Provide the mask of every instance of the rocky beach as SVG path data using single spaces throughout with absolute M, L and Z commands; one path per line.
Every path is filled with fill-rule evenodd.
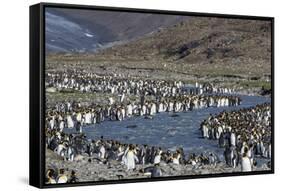
M 97 181 L 110 180 L 129 179 L 148 178 L 152 177 L 141 172 L 141 170 L 150 166 L 154 166 L 152 164 L 146 165 L 136 165 L 136 169 L 133 171 L 127 171 L 126 166 L 121 164 L 120 161 L 110 161 L 106 164 L 99 160 L 97 156 L 90 157 L 86 155 L 82 156 L 83 155 L 78 156 L 74 161 L 64 161 L 62 157 L 61 157 L 49 150 L 46 150 L 46 168 L 48 169 L 52 168 L 57 170 L 62 168 L 65 169 L 67 174 L 70 174 L 71 170 L 75 170 L 77 174 L 77 178 L 81 181 Z M 232 168 L 222 162 L 214 166 L 210 165 L 206 165 L 199 167 L 195 167 L 190 164 L 188 165 L 181 165 L 160 163 L 160 167 L 163 173 L 163 177 L 176 176 L 200 175 L 205 174 L 217 174 L 224 173 L 241 172 L 241 167 Z M 253 171 L 259 171 L 270 170 L 270 168 L 266 163 L 258 167 L 254 167 Z M 88 162 L 90 158 L 91 162 Z

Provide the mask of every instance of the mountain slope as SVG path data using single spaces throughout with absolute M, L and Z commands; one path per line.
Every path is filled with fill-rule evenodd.
M 236 63 L 243 62 L 247 63 L 251 61 L 263 62 L 265 64 L 270 65 L 271 39 L 270 22 L 249 20 L 209 18 L 192 18 L 185 22 L 181 22 L 171 27 L 159 31 L 147 37 L 119 46 L 114 46 L 99 53 L 101 54 L 110 56 L 114 55 L 121 58 L 136 58 L 140 59 L 145 58 L 150 58 L 182 63 L 198 63 L 207 64 L 215 62 L 225 62 L 234 64 Z
M 76 68 L 85 68 L 103 73 L 110 73 L 131 74 L 137 76 L 149 76 L 153 75 L 158 78 L 166 78 L 165 76 L 184 79 L 188 79 L 188 76 L 193 76 L 202 80 L 207 80 L 211 78 L 214 80 L 218 79 L 224 81 L 226 77 L 246 80 L 251 78 L 258 79 L 268 82 L 271 72 L 271 29 L 269 21 L 230 19 L 199 17 L 190 17 L 187 19 L 176 23 L 169 27 L 161 28 L 143 36 L 132 40 L 127 43 L 100 50 L 95 53 L 62 55 L 62 54 L 48 55 L 49 68 L 58 68 L 58 63 L 71 65 Z
M 188 18 L 184 16 L 177 16 L 154 14 L 135 13 L 106 11 L 99 11 L 75 9 L 69 9 L 47 8 L 46 13 L 46 31 L 47 51 L 52 52 L 92 52 L 98 49 L 110 47 L 117 44 L 122 44 L 135 39 L 139 38 L 156 30 L 160 27 L 166 27 Z
M 270 75 L 271 71 L 271 25 L 270 21 L 247 20 L 200 17 L 191 17 L 186 20 L 165 28 L 159 29 L 139 39 L 120 45 L 116 45 L 100 51 L 94 54 L 83 57 L 93 63 L 97 61 L 102 62 L 105 67 L 111 67 L 113 62 L 115 67 L 119 67 L 129 69 L 164 70 L 167 72 L 173 72 L 179 74 L 184 74 L 202 76 L 233 76 L 246 78 L 250 76 L 259 78 Z M 73 55 L 71 59 L 81 59 L 81 55 L 77 57 Z

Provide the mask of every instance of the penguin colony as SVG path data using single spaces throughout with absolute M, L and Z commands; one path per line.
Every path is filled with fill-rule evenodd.
M 173 96 L 178 93 L 182 93 L 183 82 L 179 81 L 156 80 L 148 79 L 140 79 L 136 77 L 112 74 L 112 75 L 97 74 L 84 71 L 76 70 L 78 71 L 51 72 L 47 72 L 45 80 L 46 84 L 46 87 L 54 88 L 60 91 L 63 90 L 73 90 L 81 92 L 88 92 L 116 94 L 139 95 L 143 94 L 147 96 L 148 95 L 160 96 L 159 94 L 163 97 L 169 96 Z M 229 88 L 223 88 L 213 84 L 208 83 L 200 84 L 195 82 L 196 89 L 190 90 L 190 94 L 215 93 L 234 93 L 236 90 Z
M 202 132 L 202 136 L 206 138 L 218 140 L 218 143 L 221 148 L 225 148 L 224 154 L 226 163 L 234 168 L 239 164 L 241 164 L 242 171 L 252 171 L 253 166 L 255 165 L 255 156 L 264 158 L 271 159 L 271 106 L 268 102 L 251 108 L 244 108 L 237 111 L 227 112 L 223 112 L 215 116 L 210 115 L 210 117 L 202 122 L 200 128 Z
M 219 107 L 238 106 L 242 101 L 239 96 L 230 95 L 234 90 L 219 87 L 209 84 L 195 84 L 193 89 L 186 90 L 183 82 L 179 81 L 151 80 L 146 80 L 134 78 L 121 78 L 117 76 L 108 76 L 78 71 L 70 71 L 66 72 L 49 72 L 46 76 L 46 88 L 52 88 L 58 91 L 71 90 L 86 93 L 106 93 L 119 96 L 120 100 L 109 99 L 107 103 L 82 103 L 68 100 L 58 103 L 47 103 L 45 130 L 46 140 L 46 148 L 60 156 L 62 160 L 71 162 L 80 160 L 85 156 L 89 157 L 89 163 L 97 161 L 101 164 L 107 164 L 111 161 L 116 161 L 124 166 L 124 171 L 135 171 L 137 164 L 145 167 L 140 170 L 141 173 L 150 177 L 159 177 L 163 175 L 160 164 L 191 165 L 193 169 L 198 169 L 205 165 L 215 166 L 221 162 L 234 168 L 240 165 L 242 171 L 251 171 L 254 164 L 254 155 L 270 158 L 270 123 L 270 105 L 266 104 L 233 112 L 223 112 L 216 116 L 211 116 L 202 122 L 200 129 L 203 137 L 219 141 L 219 146 L 225 149 L 225 161 L 221 161 L 214 152 L 205 153 L 197 155 L 193 153 L 184 154 L 182 147 L 172 151 L 155 146 L 145 145 L 128 144 L 113 140 L 106 140 L 102 137 L 98 140 L 89 140 L 83 133 L 83 127 L 106 121 L 121 121 L 127 118 L 141 116 L 152 117 L 161 112 L 184 112 L 211 107 Z M 64 169 L 47 168 L 46 175 L 46 184 L 84 181 L 79 179 L 74 170 L 67 174 Z M 63 133 L 65 128 L 75 129 L 77 133 L 69 134 Z M 139 100 L 130 100 L 131 95 L 137 96 Z

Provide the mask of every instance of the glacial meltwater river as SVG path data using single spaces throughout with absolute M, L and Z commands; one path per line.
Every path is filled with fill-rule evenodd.
M 201 138 L 201 132 L 199 131 L 200 123 L 209 116 L 210 113 L 217 114 L 224 110 L 229 111 L 254 106 L 262 103 L 271 101 L 270 97 L 250 96 L 241 95 L 242 101 L 241 105 L 234 107 L 228 107 L 196 109 L 192 111 L 176 113 L 178 117 L 172 117 L 173 112 L 166 112 L 157 114 L 151 119 L 145 119 L 144 116 L 140 116 L 128 118 L 123 121 L 105 121 L 99 124 L 92 125 L 83 128 L 83 132 L 87 135 L 87 138 L 98 139 L 102 136 L 106 139 L 111 139 L 121 141 L 122 143 L 145 144 L 152 146 L 159 146 L 165 149 L 169 149 L 174 150 L 179 147 L 182 147 L 187 154 L 209 151 L 215 152 L 220 158 L 222 157 L 223 149 L 219 148 L 217 140 L 210 140 Z M 127 126 L 136 126 L 133 128 L 127 128 Z

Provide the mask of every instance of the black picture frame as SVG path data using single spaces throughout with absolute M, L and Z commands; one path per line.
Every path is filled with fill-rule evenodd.
M 270 174 L 274 173 L 274 102 L 274 18 L 272 17 L 249 16 L 245 15 L 232 15 L 224 14 L 202 13 L 160 10 L 124 8 L 116 7 L 90 6 L 86 5 L 59 4 L 48 3 L 41 3 L 30 6 L 30 69 L 30 100 L 30 109 L 29 146 L 29 184 L 36 187 L 41 188 L 66 187 L 73 186 L 77 186 L 125 183 L 141 182 L 160 181 L 185 179 L 206 178 L 252 175 L 266 174 Z M 44 133 L 45 113 L 45 46 L 45 7 L 80 9 L 95 10 L 118 11 L 145 13 L 153 13 L 171 15 L 181 15 L 207 17 L 227 18 L 236 19 L 240 19 L 263 20 L 271 22 L 271 85 L 272 89 L 271 98 L 272 128 L 271 126 L 272 138 L 271 143 L 272 147 L 271 170 L 248 172 L 237 172 L 216 174 L 196 175 L 169 177 L 137 179 L 117 180 L 93 182 L 87 182 L 60 184 L 45 184 L 45 137 Z

